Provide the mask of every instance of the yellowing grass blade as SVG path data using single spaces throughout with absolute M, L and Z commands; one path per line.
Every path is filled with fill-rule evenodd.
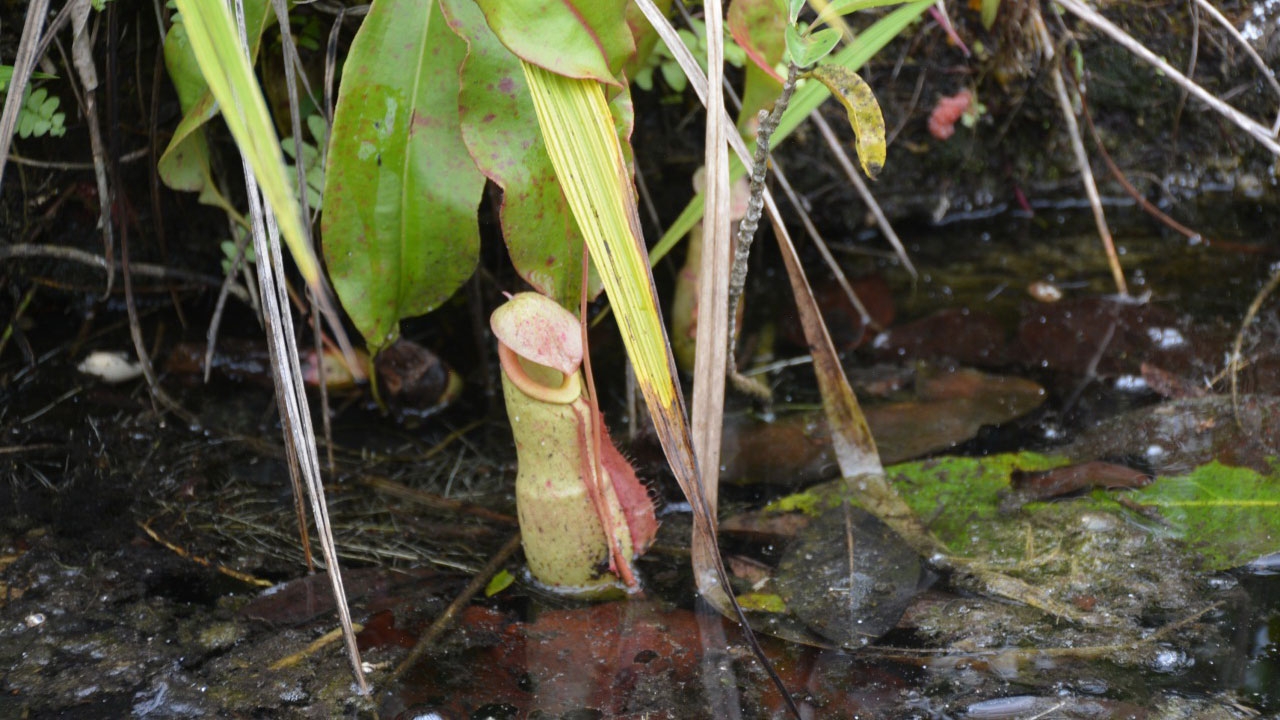
M 187 29 L 189 40 L 201 71 L 234 139 L 252 167 L 264 194 L 275 213 L 277 222 L 298 268 L 308 285 L 320 290 L 321 280 L 318 262 L 307 241 L 297 202 L 286 180 L 283 154 L 263 97 L 249 62 L 240 46 L 238 33 L 228 7 L 220 0 L 177 0 L 177 5 Z
M 715 519 L 706 502 L 693 456 L 683 399 L 675 380 L 675 371 L 641 239 L 635 199 L 607 103 L 598 81 L 565 78 L 528 63 L 522 63 L 550 156 L 615 313 L 622 337 L 669 463 L 692 508 L 695 521 L 693 544 L 715 542 Z M 712 598 L 720 591 L 715 574 L 697 577 L 698 591 Z

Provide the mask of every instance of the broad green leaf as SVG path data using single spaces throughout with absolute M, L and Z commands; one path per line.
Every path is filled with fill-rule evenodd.
M 231 203 L 222 196 L 211 174 L 208 145 L 203 126 L 217 114 L 217 108 L 192 49 L 183 16 L 179 13 L 165 38 L 164 51 L 167 74 L 174 86 L 184 115 L 157 164 L 157 171 L 164 183 L 171 189 L 198 193 L 200 203 L 222 208 L 239 218 Z M 251 55 L 256 59 L 263 33 L 274 21 L 274 13 L 268 12 L 269 3 L 265 0 L 247 0 L 245 4 L 246 24 L 250 37 Z
M 799 14 L 804 6 L 806 0 L 787 0 L 787 6 L 789 23 L 794 25 L 797 21 Z
M 870 87 L 856 72 L 837 65 L 823 65 L 814 69 L 810 75 L 828 88 L 844 107 L 856 138 L 856 150 L 863 172 L 873 180 L 883 168 L 887 153 L 886 130 L 880 107 Z
M 339 299 L 371 350 L 378 351 L 397 339 L 400 319 L 426 313 L 447 300 L 473 272 L 478 256 L 479 239 L 476 215 L 484 182 L 462 143 L 458 117 L 458 70 L 466 51 L 465 43 L 449 30 L 438 5 L 430 0 L 377 0 L 365 18 L 348 54 L 330 138 L 325 180 L 323 225 L 325 258 Z
M 186 25 L 192 49 L 212 94 L 219 104 L 227 126 L 258 181 L 263 194 L 273 210 L 281 232 L 301 275 L 311 287 L 319 290 L 323 285 L 318 262 L 308 242 L 308 235 L 302 225 L 299 206 L 285 179 L 284 157 L 259 86 L 241 47 L 234 20 L 225 4 L 195 0 L 175 0 Z
M 932 0 L 915 0 L 895 10 L 876 22 L 840 51 L 831 56 L 830 62 L 855 71 L 877 53 L 929 8 L 933 4 Z M 821 83 L 807 83 L 796 91 L 773 136 L 772 143 L 775 148 L 831 94 Z M 689 203 L 650 252 L 650 263 L 657 263 L 702 217 L 704 199 L 702 194 L 698 194 Z M 743 167 L 736 157 L 730 157 L 731 176 L 736 178 L 744 172 Z
M 523 60 L 563 76 L 584 79 L 588 78 L 613 85 L 618 85 L 617 76 L 626 60 L 635 53 L 634 41 L 626 21 L 626 0 L 476 0 L 493 32 L 512 52 Z
M 788 53 L 793 63 L 802 68 L 809 68 L 830 54 L 840 39 L 840 32 L 832 28 L 826 28 L 810 35 L 799 35 L 793 26 L 788 26 L 785 35 Z
M 508 252 L 518 273 L 536 289 L 565 306 L 576 308 L 580 298 L 583 241 L 548 157 L 519 58 L 504 47 L 490 30 L 478 8 L 471 0 L 446 0 L 441 4 L 452 29 L 467 42 L 469 50 L 461 72 L 461 86 L 458 101 L 463 141 L 480 171 L 503 189 L 499 215 Z

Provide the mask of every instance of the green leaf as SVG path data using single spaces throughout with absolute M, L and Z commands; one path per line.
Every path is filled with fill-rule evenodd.
M 472 273 L 478 257 L 479 238 L 476 215 L 484 182 L 462 143 L 458 118 L 458 71 L 467 46 L 449 30 L 438 5 L 430 0 L 381 0 L 372 6 L 353 42 L 347 59 L 330 140 L 325 180 L 323 226 L 325 256 L 333 283 L 345 309 L 373 352 L 397 339 L 400 319 L 429 312 L 450 297 Z
M 799 14 L 804 6 L 806 0 L 787 0 L 787 5 L 789 22 L 791 25 L 795 25 L 798 19 Z
M 557 179 L 539 129 L 537 117 L 519 59 L 498 41 L 471 0 L 448 0 L 441 4 L 452 29 L 468 43 L 469 51 L 462 68 L 458 103 L 463 141 L 480 171 L 504 190 L 499 215 L 509 254 L 517 271 L 532 287 L 567 307 L 576 307 L 580 299 L 583 240 Z
M 683 72 L 676 62 L 672 61 L 662 63 L 659 68 L 664 80 L 670 89 L 676 93 L 682 93 L 687 87 L 687 79 Z
M 1280 466 L 1273 460 L 1272 473 L 1262 474 L 1248 468 L 1227 466 L 1214 461 L 1196 468 L 1186 475 L 1174 477 L 1160 477 L 1152 484 L 1128 497 L 1140 504 L 1154 507 L 1166 524 L 1151 527 L 1156 532 L 1171 531 L 1204 557 L 1210 570 L 1223 570 L 1243 565 L 1261 556 L 1280 550 Z M 1135 516 L 1137 522 L 1150 522 Z
M 514 583 L 515 578 L 510 572 L 504 569 L 495 574 L 488 583 L 484 591 L 486 597 L 491 597 L 501 592 Z
M 0 93 L 7 91 L 10 82 L 15 68 L 11 65 L 0 65 Z M 47 73 L 35 71 L 31 73 L 30 80 L 54 79 L 58 76 Z
M 981 21 L 985 29 L 990 30 L 994 23 L 997 16 L 1000 3 L 1000 0 L 982 0 L 981 7 Z
M 25 104 L 27 109 L 35 113 L 39 114 L 39 109 L 44 102 L 47 95 L 47 89 L 43 88 L 38 88 L 30 93 Z
M 796 63 L 801 67 L 811 67 L 830 54 L 839 41 L 841 36 L 839 31 L 833 28 L 825 28 L 809 36 L 806 40 L 801 60 Z
M 784 17 L 778 10 L 775 0 L 737 0 L 730 5 L 725 19 L 727 27 L 734 40 L 754 66 L 772 77 L 780 84 L 783 80 L 774 67 L 781 59 L 785 46 L 784 34 L 786 25 Z
M 798 66 L 806 51 L 806 41 L 798 28 L 794 25 L 788 25 L 785 30 L 784 36 L 787 53 L 787 57 Z
M 54 96 L 49 98 L 39 105 L 39 114 L 45 118 L 51 118 L 59 106 L 60 100 L 58 97 Z
M 167 74 L 175 88 L 184 114 L 157 165 L 157 171 L 164 183 L 171 189 L 199 193 L 199 202 L 221 208 L 238 216 L 232 205 L 221 193 L 212 177 L 207 140 L 203 126 L 217 114 L 217 108 L 192 49 L 185 22 L 179 13 L 171 26 L 164 42 L 164 51 Z M 250 35 L 251 56 L 256 58 L 263 31 L 274 21 L 274 14 L 267 12 L 267 0 L 245 0 L 246 25 Z
M 787 606 L 785 602 L 779 595 L 771 593 L 748 592 L 737 596 L 739 604 L 743 609 L 749 611 L 778 614 L 787 613 Z
M 1121 494 L 1096 490 L 1091 496 L 1049 503 L 1032 503 L 1013 515 L 999 511 L 1000 492 L 1008 489 L 1011 470 L 1042 470 L 1068 463 L 1065 458 L 1020 453 L 974 458 L 947 457 L 890 467 L 889 474 L 896 487 L 916 513 L 931 518 L 930 529 L 956 554 L 997 552 L 1019 558 L 1018 544 L 1009 542 L 1027 521 L 1071 503 L 1076 514 L 1089 508 L 1125 514 L 1129 521 L 1146 527 L 1152 534 L 1176 537 L 1204 558 L 1208 570 L 1222 570 L 1237 567 L 1280 548 L 1280 465 L 1273 465 L 1273 472 L 1264 475 L 1248 468 L 1231 467 L 1212 461 L 1181 476 L 1160 476 L 1149 486 Z M 1153 508 L 1160 518 L 1154 521 L 1119 505 L 1114 498 L 1121 496 L 1132 503 Z
M 239 34 L 228 8 L 220 3 L 199 2 L 195 0 L 176 0 L 202 74 L 221 107 L 224 119 L 243 156 L 257 179 L 263 195 L 273 210 L 282 235 L 303 279 L 324 298 L 323 283 L 318 262 L 312 250 L 295 197 L 289 192 L 283 155 L 260 88 L 239 41 Z
M 619 84 L 616 77 L 625 61 L 635 52 L 634 40 L 626 21 L 626 0 L 476 0 L 495 35 L 518 57 L 562 76 L 595 80 L 613 85 Z

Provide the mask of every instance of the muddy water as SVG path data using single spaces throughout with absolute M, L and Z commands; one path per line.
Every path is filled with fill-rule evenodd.
M 584 604 L 556 598 L 532 584 L 516 556 L 511 587 L 469 604 L 421 664 L 395 685 L 385 679 L 420 634 L 513 531 L 494 514 L 513 515 L 511 440 L 500 419 L 484 416 L 483 376 L 468 374 L 469 403 L 428 417 L 383 418 L 358 399 L 335 398 L 336 470 L 329 475 L 329 497 L 374 695 L 359 699 L 338 644 L 307 648 L 335 625 L 323 583 L 307 582 L 269 390 L 222 380 L 207 388 L 165 381 L 203 423 L 196 429 L 156 415 L 138 381 L 108 386 L 73 370 L 88 349 L 126 349 L 118 307 L 102 307 L 80 341 L 81 299 L 50 296 L 27 330 L 37 364 L 26 366 L 12 349 L 2 360 L 5 449 L 0 469 L 0 717 L 674 717 L 780 717 L 779 702 L 735 627 L 693 602 L 686 552 L 687 522 L 668 479 L 655 475 L 655 491 L 671 502 L 657 546 L 639 565 L 648 587 L 643 601 Z M 1243 717 L 1246 710 L 1280 713 L 1280 574 L 1273 563 L 1209 573 L 1146 528 L 1089 517 L 1089 561 L 1099 574 L 1143 564 L 1142 572 L 1117 576 L 1142 598 L 1114 636 L 1092 627 L 1066 627 L 1029 608 L 986 600 L 941 576 L 919 594 L 901 621 L 872 647 L 858 652 L 823 650 L 766 638 L 765 649 L 811 716 L 972 717 Z M 1006 216 L 920 231 L 912 242 L 918 282 L 883 261 L 847 260 L 853 273 L 878 272 L 891 290 L 899 329 L 946 309 L 992 317 L 1004 346 L 983 369 L 1027 377 L 1047 388 L 1045 404 L 1019 420 L 946 445 L 961 453 L 1056 447 L 1101 419 L 1158 402 L 1136 361 L 1153 359 L 1180 378 L 1202 378 L 1215 372 L 1237 319 L 1277 258 L 1263 212 L 1247 207 L 1208 244 L 1130 231 L 1118 241 L 1134 292 L 1154 299 L 1129 336 L 1114 328 L 1106 344 L 1072 322 L 1112 289 L 1095 240 L 1076 233 L 1081 218 L 1065 209 L 1043 208 L 1036 218 Z M 751 592 L 761 564 L 778 563 L 788 549 L 765 536 L 736 535 L 725 541 L 740 592 Z M 940 350 L 902 341 L 903 352 L 882 353 L 870 345 L 850 355 L 850 367 L 899 366 L 961 354 L 958 344 Z M 370 480 L 387 480 L 471 504 L 460 511 L 425 508 L 376 490 Z M 724 515 L 755 508 L 795 487 L 769 482 L 726 489 Z M 1258 357 L 1250 388 L 1271 388 L 1266 349 L 1276 331 L 1273 312 L 1245 347 Z M 802 366 L 785 371 L 780 385 L 793 408 L 815 399 Z M 1042 305 L 1026 291 L 1035 282 L 1053 283 L 1073 305 Z M 178 333 L 169 309 L 160 304 L 148 314 L 147 331 Z M 1173 352 L 1148 330 L 1177 328 L 1192 350 Z M 758 327 L 775 322 L 757 303 L 749 312 Z M 1165 632 L 1151 646 L 1114 641 Z M 778 359 L 801 354 L 783 340 L 773 347 Z M 1027 324 L 1064 329 L 1064 334 L 1030 334 Z M 419 332 L 426 344 L 446 336 L 426 325 Z M 441 352 L 461 368 L 477 363 Z M 1046 347 L 1026 347 L 1028 337 L 1042 337 Z

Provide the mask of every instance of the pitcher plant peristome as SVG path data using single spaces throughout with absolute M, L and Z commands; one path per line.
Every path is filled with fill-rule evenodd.
M 630 465 L 603 432 L 598 449 L 592 441 L 594 424 L 601 422 L 585 396 L 581 373 L 583 350 L 578 319 L 554 301 L 536 293 L 520 293 L 492 313 L 491 327 L 498 340 L 504 394 L 519 461 L 516 485 L 517 506 L 526 559 L 533 576 L 545 584 L 570 591 L 593 592 L 621 582 L 631 590 L 639 586 L 631 563 L 652 543 L 657 527 L 652 501 Z

